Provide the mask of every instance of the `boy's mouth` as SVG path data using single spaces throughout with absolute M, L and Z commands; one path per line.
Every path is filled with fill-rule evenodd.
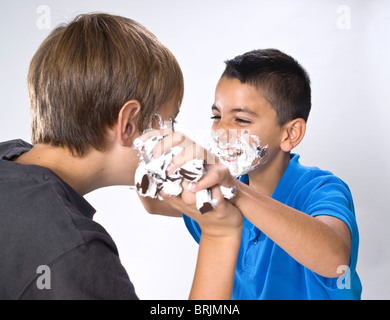
M 229 169 L 231 174 L 236 177 L 254 170 L 261 164 L 267 162 L 266 158 L 268 146 L 262 147 L 260 143 L 260 137 L 253 135 L 249 135 L 248 131 L 243 134 L 237 133 L 235 134 L 230 131 L 227 139 L 223 132 L 216 131 L 212 133 L 211 139 L 209 145 L 211 152 L 218 157 L 222 164 L 226 165 Z
M 244 152 L 240 149 L 220 149 L 219 156 L 220 154 L 220 159 L 223 159 L 221 160 L 229 162 L 233 162 L 237 161 L 242 154 Z

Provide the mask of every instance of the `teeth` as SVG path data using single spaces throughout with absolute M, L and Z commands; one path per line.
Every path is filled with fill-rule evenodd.
M 238 149 L 232 152 L 231 150 L 227 149 L 221 149 L 220 152 L 220 157 L 225 161 L 233 161 L 237 160 L 240 155 L 242 154 L 242 150 Z
M 261 146 L 259 137 L 251 134 L 252 143 L 249 142 L 249 132 L 244 132 L 244 135 L 238 134 L 234 142 L 227 143 L 224 139 L 220 139 L 217 131 L 213 135 L 209 144 L 210 151 L 220 159 L 222 164 L 226 165 L 229 169 L 232 175 L 237 177 L 255 169 L 260 164 L 266 162 L 267 146 L 263 147 Z M 257 163 L 253 164 L 256 159 L 257 159 Z

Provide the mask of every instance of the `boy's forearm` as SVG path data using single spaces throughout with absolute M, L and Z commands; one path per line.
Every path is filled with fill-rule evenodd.
M 273 199 L 266 195 L 256 191 L 241 182 L 237 181 L 237 186 L 240 190 L 234 203 L 237 208 L 242 212 L 245 217 L 296 260 L 303 265 L 315 272 L 327 277 L 338 277 L 337 268 L 341 265 L 349 265 L 350 245 L 337 231 L 337 227 L 333 228 L 332 221 L 328 224 L 323 222 L 320 216 L 315 218 L 281 203 Z M 334 223 L 336 227 L 340 223 L 345 224 L 341 220 Z M 327 217 L 330 219 L 337 219 L 332 217 Z
M 174 217 L 182 217 L 182 213 L 180 210 L 176 209 L 172 206 L 168 200 L 161 200 L 148 197 L 145 197 L 138 195 L 146 211 L 147 211 L 151 214 L 155 214 Z
M 194 300 L 231 300 L 233 287 L 235 270 L 237 261 L 237 257 L 240 246 L 242 228 L 240 230 L 225 237 L 210 237 L 202 235 L 200 241 L 197 264 L 192 287 L 189 299 Z

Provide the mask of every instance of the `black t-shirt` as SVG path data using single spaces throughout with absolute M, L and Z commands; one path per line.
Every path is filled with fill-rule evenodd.
M 33 147 L 20 139 L 7 142 L 0 143 L 0 299 L 137 299 L 133 285 L 120 261 L 115 243 L 103 227 L 92 220 L 95 210 L 87 201 L 49 169 L 34 165 L 22 165 L 11 160 Z

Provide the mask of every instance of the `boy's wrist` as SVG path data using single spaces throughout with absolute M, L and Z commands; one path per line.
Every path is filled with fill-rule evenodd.
M 243 184 L 237 179 L 233 178 L 232 181 L 233 186 L 230 187 L 232 191 L 231 192 L 235 195 L 230 199 L 228 200 L 231 204 L 236 205 L 239 200 L 241 199 L 243 191 L 240 185 L 241 184 Z
M 216 244 L 216 245 L 220 244 L 225 246 L 225 245 L 229 244 L 230 245 L 238 243 L 236 242 L 240 243 L 242 234 L 243 225 L 241 223 L 241 225 L 222 233 L 221 233 L 219 229 L 219 232 L 214 232 L 211 230 L 207 230 L 207 228 L 203 230 L 201 235 L 204 239 L 204 240 L 212 242 Z

